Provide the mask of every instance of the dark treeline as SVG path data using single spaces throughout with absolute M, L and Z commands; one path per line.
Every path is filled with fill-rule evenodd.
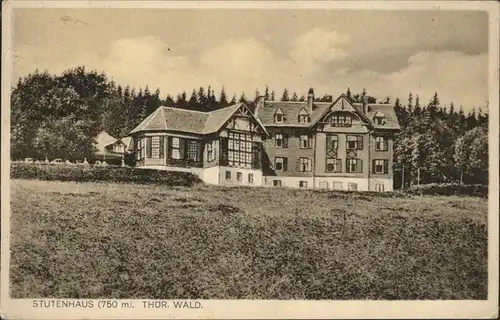
M 147 86 L 138 89 L 119 85 L 109 80 L 105 74 L 86 70 L 83 66 L 65 71 L 62 75 L 52 75 L 36 71 L 20 80 L 12 90 L 11 105 L 11 159 L 21 159 L 26 157 L 45 158 L 82 159 L 93 155 L 96 135 L 103 130 L 116 137 L 124 137 L 148 115 L 161 105 L 200 111 L 215 110 L 239 102 L 244 102 L 251 106 L 258 96 L 265 96 L 265 100 L 306 101 L 306 97 L 284 89 L 280 96 L 267 86 L 262 93 L 257 89 L 251 96 L 243 93 L 229 97 L 224 88 L 218 93 L 209 86 L 196 88 L 189 92 L 182 92 L 162 98 L 158 87 L 153 91 Z M 462 109 L 456 110 L 452 103 L 447 107 L 441 106 L 437 93 L 426 105 L 421 104 L 418 96 L 409 95 L 408 102 L 404 104 L 397 98 L 394 103 L 402 129 L 396 138 L 394 152 L 395 185 L 400 186 L 404 165 L 405 185 L 420 183 L 458 181 L 487 183 L 487 130 L 488 116 L 479 109 L 465 115 Z M 381 100 L 368 95 L 365 91 L 353 95 L 349 88 L 345 94 L 354 102 L 362 102 L 366 96 L 369 103 L 391 103 L 389 98 Z M 327 94 L 315 97 L 316 101 L 330 102 L 334 96 Z

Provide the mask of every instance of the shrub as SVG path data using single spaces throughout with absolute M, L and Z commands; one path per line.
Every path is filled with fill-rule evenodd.
M 488 185 L 483 185 L 475 184 L 463 185 L 456 183 L 432 183 L 430 184 L 425 184 L 412 187 L 404 190 L 403 192 L 408 194 L 423 195 L 461 195 L 481 197 L 488 197 Z
M 62 165 L 40 164 L 16 163 L 11 163 L 11 169 L 10 176 L 14 179 L 34 179 L 52 181 L 52 180 L 61 181 L 90 182 L 94 181 L 115 182 L 142 183 L 146 184 L 151 183 L 167 185 L 184 186 L 190 186 L 201 181 L 195 174 L 185 172 L 167 171 L 159 170 L 109 166 L 105 167 L 76 165 Z

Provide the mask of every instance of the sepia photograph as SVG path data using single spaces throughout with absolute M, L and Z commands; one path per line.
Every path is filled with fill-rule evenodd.
M 149 317 L 148 311 L 159 312 L 150 317 L 195 318 L 280 318 L 282 309 L 300 307 L 303 313 L 282 312 L 286 318 L 337 318 L 341 311 L 322 309 L 327 301 L 377 309 L 377 316 L 402 315 L 390 311 L 391 302 L 453 302 L 478 302 L 481 317 L 498 317 L 498 202 L 498 63 L 498 3 L 473 4 L 463 2 L 390 4 L 378 9 L 367 3 L 282 3 L 274 1 L 229 3 L 170 1 L 140 4 L 132 2 L 41 2 L 5 1 L 2 18 L 2 312 L 5 317 L 60 318 Z M 344 313 L 345 318 L 375 318 L 375 313 Z M 249 306 L 237 312 L 230 303 L 245 303 Z

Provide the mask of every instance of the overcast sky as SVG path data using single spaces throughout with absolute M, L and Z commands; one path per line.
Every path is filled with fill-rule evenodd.
M 442 103 L 448 105 L 453 100 L 457 106 L 463 105 L 466 110 L 473 106 L 484 106 L 488 97 L 488 20 L 486 12 L 317 10 L 153 9 L 15 9 L 13 19 L 14 81 L 38 69 L 57 74 L 68 68 L 82 65 L 104 72 L 119 84 L 139 87 L 149 85 L 151 90 L 159 87 L 163 97 L 185 90 L 189 93 L 195 87 L 210 85 L 218 92 L 223 84 L 229 93 L 245 91 L 252 98 L 257 87 L 262 91 L 267 83 L 280 97 L 284 86 L 300 95 L 306 94 L 309 87 L 313 87 L 318 95 L 330 93 L 336 96 L 350 87 L 353 92 L 360 92 L 364 88 L 379 99 L 400 97 L 406 104 L 408 92 L 420 95 L 421 103 L 427 103 L 437 90 Z

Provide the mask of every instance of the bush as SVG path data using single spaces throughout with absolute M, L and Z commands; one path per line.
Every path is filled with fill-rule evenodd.
M 488 197 L 488 185 L 483 185 L 475 184 L 463 185 L 456 183 L 433 183 L 429 184 L 425 184 L 417 186 L 413 186 L 410 188 L 404 190 L 403 192 L 408 194 L 423 195 L 460 195 L 469 196 L 484 197 Z
M 153 183 L 157 184 L 181 186 L 190 186 L 201 181 L 195 174 L 186 172 L 166 171 L 150 169 L 144 169 L 125 167 L 117 167 L 111 166 L 105 167 L 78 165 L 62 165 L 40 164 L 16 163 L 11 163 L 10 177 L 13 179 L 34 179 L 51 181 L 55 180 L 57 181 L 96 182 L 100 181 L 109 182 L 143 183 L 144 184 Z

